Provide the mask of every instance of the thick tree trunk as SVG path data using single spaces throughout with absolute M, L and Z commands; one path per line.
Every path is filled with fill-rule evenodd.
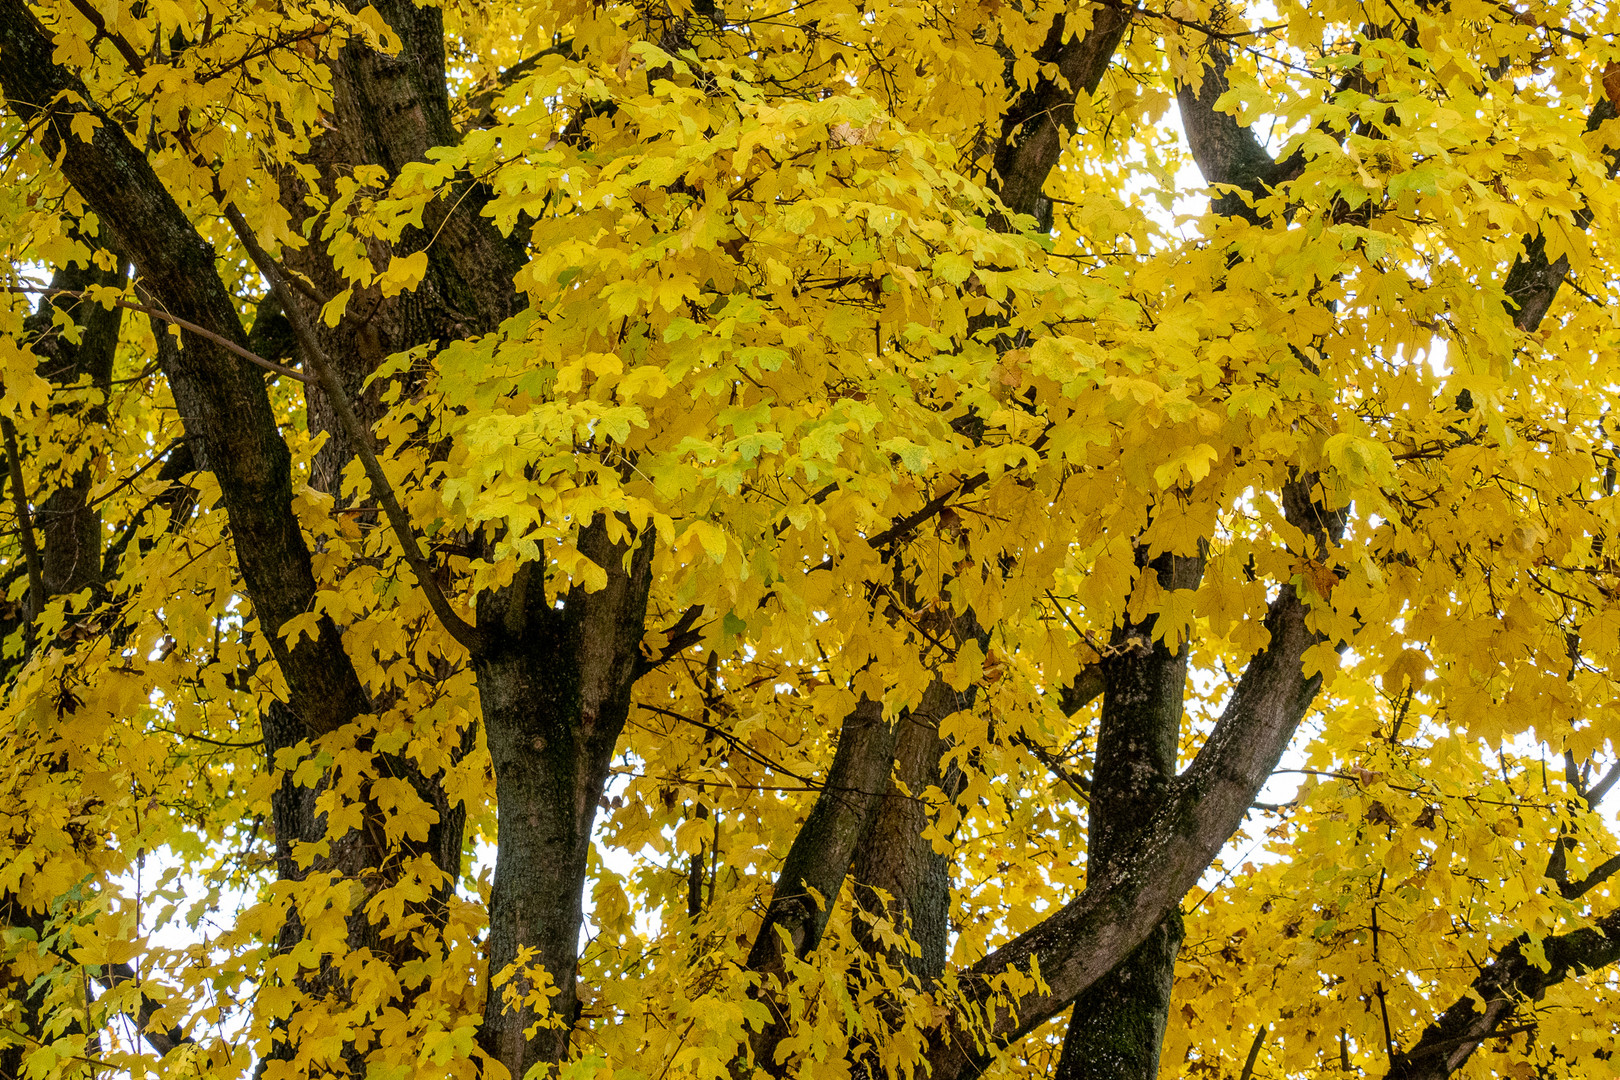
M 498 850 L 491 900 L 488 945 L 490 983 L 479 1038 L 481 1048 L 517 1079 L 535 1064 L 564 1060 L 577 1011 L 576 970 L 591 830 L 617 739 L 629 715 L 651 578 L 652 540 L 650 533 L 633 546 L 608 541 L 608 524 L 600 518 L 581 533 L 580 550 L 608 573 L 608 585 L 597 592 L 570 589 L 559 610 L 546 603 L 538 565 L 525 566 L 513 586 L 485 599 L 479 610 L 480 627 L 500 628 L 502 643 L 475 659 L 483 714 L 495 776 L 498 813 Z
M 523 261 L 523 244 L 503 237 L 480 212 L 488 199 L 483 187 L 464 179 L 454 190 L 424 207 L 422 228 L 407 227 L 395 244 L 370 240 L 367 254 L 380 270 L 393 258 L 427 249 L 429 270 L 416 289 L 386 298 L 376 286 L 356 290 L 342 319 L 329 328 L 319 316 L 323 300 L 351 285 L 335 267 L 322 244 L 282 252 L 287 265 L 312 283 L 321 300 L 300 296 L 299 303 L 362 422 L 369 424 L 381 416 L 383 383 L 365 389 L 366 380 L 385 357 L 413 346 L 489 332 L 522 306 L 513 280 Z M 385 0 L 374 6 L 400 39 L 401 51 L 390 57 L 355 39 L 341 49 L 332 62 L 333 122 L 304 159 L 317 172 L 317 194 L 326 200 L 338 195 L 338 184 L 364 166 L 381 166 L 391 180 L 409 163 L 426 161 L 428 150 L 460 141 L 451 119 L 445 69 L 445 34 L 441 9 L 400 0 Z M 330 436 L 313 463 L 312 486 L 337 496 L 342 471 L 355 453 L 325 392 L 314 382 L 305 385 L 310 430 Z M 312 193 L 303 176 L 289 169 L 282 172 L 280 200 L 296 229 L 309 227 L 315 212 L 306 200 Z
M 1175 911 L 1124 961 L 1080 996 L 1074 1006 L 1054 1080 L 1157 1080 L 1161 1048 L 1169 1012 L 1176 961 L 1183 937 L 1182 915 Z
M 894 755 L 894 774 L 873 814 L 850 871 L 856 904 L 874 917 L 885 919 L 898 931 L 909 934 L 918 952 L 893 959 L 928 986 L 943 973 L 949 943 L 950 860 L 923 836 L 936 814 L 923 795 L 933 787 L 952 797 L 956 777 L 941 776 L 940 764 L 947 743 L 938 735 L 941 721 L 957 709 L 962 696 L 941 681 L 930 685 L 918 707 L 899 720 Z M 864 919 L 856 919 L 856 936 L 870 953 L 884 950 Z

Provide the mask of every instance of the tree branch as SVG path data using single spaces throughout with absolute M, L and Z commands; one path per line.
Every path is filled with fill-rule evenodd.
M 305 383 L 310 381 L 302 373 L 266 359 L 222 336 L 196 324 L 153 307 L 115 297 L 111 302 L 119 307 L 139 312 L 170 323 L 201 337 L 255 365 L 277 374 Z M 5 291 L 28 294 L 39 294 L 52 297 L 65 296 L 81 299 L 90 298 L 88 293 L 83 291 L 29 286 L 5 286 Z
M 1000 139 L 992 154 L 997 193 L 1011 213 L 1032 215 L 1046 227 L 1050 228 L 1050 204 L 1043 195 L 1044 183 L 1061 154 L 1064 134 L 1074 130 L 1074 103 L 1078 94 L 1094 95 L 1114 53 L 1136 13 L 1134 8 L 1096 4 L 1091 7 L 1092 22 L 1088 29 L 1064 42 L 1068 16 L 1058 15 L 1035 58 L 1044 67 L 1055 64 L 1058 78 L 1043 76 L 1029 90 L 1019 93 L 1005 115 Z
M 691 605 L 665 632 L 667 644 L 656 657 L 641 656 L 635 675 L 638 679 L 663 665 L 703 639 L 702 632 L 694 625 L 705 609 L 704 604 Z
M 872 810 L 885 789 L 894 757 L 897 729 L 884 719 L 882 704 L 864 696 L 843 721 L 836 751 L 824 786 L 786 856 L 762 925 L 747 958 L 746 969 L 768 977 L 760 992 L 772 1014 L 771 1022 L 751 1037 L 755 1065 L 773 1076 L 778 1074 L 774 1051 L 787 1032 L 786 1020 L 769 987 L 769 980 L 785 976 L 787 952 L 801 959 L 818 945 L 832 907 L 835 903 Z
M 160 299 L 163 310 L 208 333 L 183 328 L 186 346 L 169 356 L 165 372 L 194 449 L 218 479 L 245 588 L 285 679 L 297 714 L 312 733 L 330 732 L 371 707 L 333 620 L 322 615 L 311 633 L 292 644 L 279 632 L 288 621 L 313 609 L 315 584 L 310 554 L 292 507 L 291 460 L 257 366 L 215 340 L 221 337 L 241 347 L 245 339 L 234 300 L 219 278 L 214 250 L 199 234 L 120 124 L 94 102 L 83 83 L 53 61 L 54 44 L 24 0 L 0 0 L 0 86 L 11 109 L 25 124 L 38 120 L 37 139 L 140 272 L 147 293 Z M 97 121 L 88 139 L 72 133 L 72 120 L 83 113 Z
M 421 550 L 412 522 L 398 500 L 375 453 L 369 430 L 358 419 L 346 392 L 320 346 L 304 314 L 295 302 L 283 268 L 262 248 L 238 208 L 224 196 L 215 180 L 215 194 L 241 244 L 269 283 L 291 327 L 307 365 L 326 394 L 344 432 L 360 458 L 375 498 L 381 506 L 401 547 L 405 559 L 440 623 L 451 636 L 475 655 L 488 648 L 490 634 L 461 618 L 439 586 L 434 571 Z
M 1560 894 L 1566 899 L 1573 900 L 1581 897 L 1594 888 L 1608 880 L 1620 871 L 1620 854 L 1611 857 L 1596 867 L 1584 878 L 1577 882 L 1560 881 L 1559 886 Z
M 1515 260 L 1503 284 L 1509 312 L 1517 329 L 1528 332 L 1538 328 L 1571 270 L 1571 264 L 1566 254 L 1550 262 L 1547 256 L 1545 234 L 1538 233 L 1523 240 L 1523 251 Z M 1592 107 L 1586 123 L 1586 132 L 1592 132 L 1604 123 L 1617 117 L 1615 102 L 1605 95 Z M 1591 227 L 1593 219 L 1592 212 L 1584 200 L 1574 214 L 1574 221 L 1583 231 Z
M 11 482 L 14 511 L 18 522 L 18 533 L 28 571 L 30 591 L 24 617 L 30 621 L 30 639 L 32 635 L 31 623 L 43 606 L 45 595 L 42 562 L 33 529 L 14 425 L 9 418 L 0 417 L 0 432 L 3 436 L 9 474 Z
M 142 989 L 136 1013 L 137 1026 L 148 1043 L 159 1055 L 166 1055 L 179 1046 L 191 1044 L 194 1040 L 185 1034 L 181 1026 L 173 1025 L 166 1029 L 153 1027 L 153 1019 L 164 1006 L 152 1000 Z M 108 965 L 106 975 L 97 976 L 97 981 L 107 990 L 114 990 L 119 986 L 136 979 L 135 970 L 127 962 Z
M 1545 972 L 1524 954 L 1525 939 L 1521 937 L 1503 948 L 1472 982 L 1469 990 L 1439 1016 L 1411 1049 L 1395 1058 L 1385 1080 L 1444 1080 L 1463 1066 L 1481 1043 L 1499 1033 L 1498 1026 L 1512 1015 L 1521 1001 L 1538 999 L 1549 989 L 1567 979 L 1620 961 L 1620 910 L 1598 920 L 1590 927 L 1542 940 L 1542 949 L 1549 967 Z
M 1290 175 L 1292 164 L 1279 165 L 1248 128 L 1240 124 L 1233 115 L 1215 110 L 1216 101 L 1230 88 L 1226 73 L 1230 61 L 1224 51 L 1211 40 L 1206 55 L 1209 63 L 1196 87 L 1183 83 L 1176 90 L 1184 130 L 1196 164 L 1208 183 L 1233 187 L 1255 198 L 1263 196 L 1269 187 Z M 1242 218 L 1252 224 L 1259 224 L 1259 215 L 1238 192 L 1229 192 L 1212 200 L 1211 209 L 1217 214 Z

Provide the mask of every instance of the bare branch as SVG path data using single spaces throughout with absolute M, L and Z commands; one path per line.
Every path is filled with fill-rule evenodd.
M 206 339 L 255 365 L 277 374 L 305 383 L 310 382 L 302 373 L 261 357 L 242 346 L 197 324 L 150 306 L 115 297 L 111 302 L 120 307 L 139 312 L 170 323 Z M 49 296 L 67 296 L 82 299 L 89 298 L 89 294 L 83 291 L 25 286 L 7 286 L 4 291 L 38 294 Z

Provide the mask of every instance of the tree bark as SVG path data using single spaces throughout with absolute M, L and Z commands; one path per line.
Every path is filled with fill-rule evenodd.
M 889 959 L 910 972 L 924 987 L 932 984 L 944 971 L 949 935 L 950 859 L 923 835 L 933 823 L 935 812 L 923 795 L 931 788 L 940 789 L 947 799 L 954 797 L 955 777 L 942 775 L 940 761 L 948 745 L 938 732 L 942 720 L 962 707 L 964 696 L 942 682 L 932 683 L 919 705 L 897 721 L 893 774 L 872 813 L 851 865 L 855 904 L 870 918 L 884 919 L 898 932 L 908 934 L 918 951 Z M 884 951 L 865 918 L 856 919 L 856 937 L 870 954 Z
M 424 208 L 421 228 L 408 226 L 394 244 L 371 239 L 367 253 L 379 270 L 392 258 L 427 250 L 429 270 L 417 288 L 386 298 L 376 286 L 356 290 L 343 317 L 331 328 L 319 317 L 323 301 L 302 295 L 297 299 L 358 416 L 368 426 L 382 415 L 383 383 L 364 384 L 387 356 L 415 346 L 490 332 L 522 306 L 513 280 L 523 263 L 523 244 L 505 238 L 481 212 L 489 197 L 485 187 L 465 178 Z M 445 34 L 441 9 L 398 0 L 373 5 L 402 41 L 399 53 L 389 56 L 353 39 L 340 50 L 331 64 L 333 124 L 311 147 L 302 164 L 313 167 L 318 178 L 313 192 L 301 173 L 282 170 L 280 200 L 295 231 L 316 226 L 309 196 L 336 197 L 339 183 L 363 166 L 381 166 L 391 181 L 408 164 L 426 161 L 429 150 L 461 140 L 452 124 L 445 68 Z M 329 435 L 312 466 L 312 487 L 340 495 L 340 477 L 355 451 L 322 387 L 313 382 L 305 384 L 310 430 Z M 284 263 L 309 281 L 323 300 L 350 286 L 321 244 L 282 251 Z M 351 11 L 366 6 L 350 0 Z
M 1089 801 L 1087 873 L 1108 874 L 1129 853 L 1149 842 L 1142 829 L 1163 808 L 1176 775 L 1189 653 L 1186 628 L 1173 628 L 1180 642 L 1175 649 L 1153 637 L 1157 621 L 1152 615 L 1140 623 L 1125 622 L 1113 632 L 1112 655 L 1102 663 L 1105 686 Z M 1183 936 L 1180 909 L 1173 909 L 1152 933 L 1117 967 L 1082 993 L 1074 1005 L 1055 1080 L 1155 1080 L 1169 1007 L 1176 959 Z M 1144 573 L 1153 573 L 1163 590 L 1196 589 L 1203 575 L 1204 559 L 1165 554 L 1149 562 L 1140 548 L 1137 556 Z
M 635 541 L 611 542 L 607 522 L 600 518 L 581 533 L 580 551 L 608 573 L 607 587 L 593 593 L 572 587 L 559 610 L 546 602 L 538 564 L 525 565 L 513 586 L 480 602 L 479 625 L 502 628 L 502 643 L 475 659 L 488 743 L 494 768 L 498 811 L 498 852 L 490 905 L 489 958 L 490 985 L 479 1040 L 484 1052 L 520 1078 L 535 1064 L 565 1059 L 577 1010 L 576 970 L 591 830 L 617 739 L 629 715 L 650 586 L 653 540 L 651 532 Z M 531 991 L 549 998 L 549 1005 L 530 1000 Z M 531 960 L 520 962 L 523 950 L 533 950 Z
M 747 969 L 763 977 L 758 992 L 772 1015 L 765 1027 L 750 1036 L 755 1066 L 778 1076 L 775 1049 L 787 1032 L 787 1017 L 781 1012 L 772 987 L 786 978 L 788 955 L 802 959 L 817 947 L 875 805 L 887 785 L 897 737 L 896 727 L 884 719 L 881 704 L 863 696 L 843 721 L 835 754 L 823 787 L 783 861 L 769 905 L 746 962 Z
M 994 190 L 1012 213 L 1035 216 L 1042 229 L 1051 228 L 1051 204 L 1043 192 L 1045 182 L 1062 152 L 1064 140 L 1074 131 L 1074 105 L 1077 94 L 1094 94 L 1135 13 L 1127 7 L 1091 4 L 1091 26 L 1065 41 L 1069 16 L 1058 14 L 1035 59 L 1057 67 L 1058 78 L 1042 77 L 1029 89 L 1018 94 L 1004 116 L 1001 136 L 992 153 Z M 1004 219 L 992 222 L 997 228 L 1010 229 L 1010 222 Z M 1013 57 L 1008 56 L 1009 85 L 1015 85 L 1010 75 Z
M 1157 1080 L 1162 1044 L 1169 1014 L 1176 962 L 1183 937 L 1182 917 L 1178 909 L 1166 917 L 1126 959 L 1080 996 L 1076 1001 L 1053 1080 Z

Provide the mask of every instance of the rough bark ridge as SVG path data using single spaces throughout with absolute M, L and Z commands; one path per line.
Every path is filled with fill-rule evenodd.
M 970 697 L 940 682 L 931 685 L 919 705 L 897 721 L 893 774 L 872 813 L 851 865 L 855 904 L 872 917 L 885 919 L 898 931 L 909 934 L 918 952 L 893 959 L 926 986 L 943 974 L 948 946 L 950 866 L 948 856 L 937 851 L 923 835 L 933 822 L 935 812 L 924 794 L 933 787 L 949 800 L 960 786 L 954 775 L 942 774 L 941 761 L 948 742 L 940 736 L 940 722 L 969 703 Z M 867 922 L 857 918 L 856 935 L 868 952 L 883 951 Z

